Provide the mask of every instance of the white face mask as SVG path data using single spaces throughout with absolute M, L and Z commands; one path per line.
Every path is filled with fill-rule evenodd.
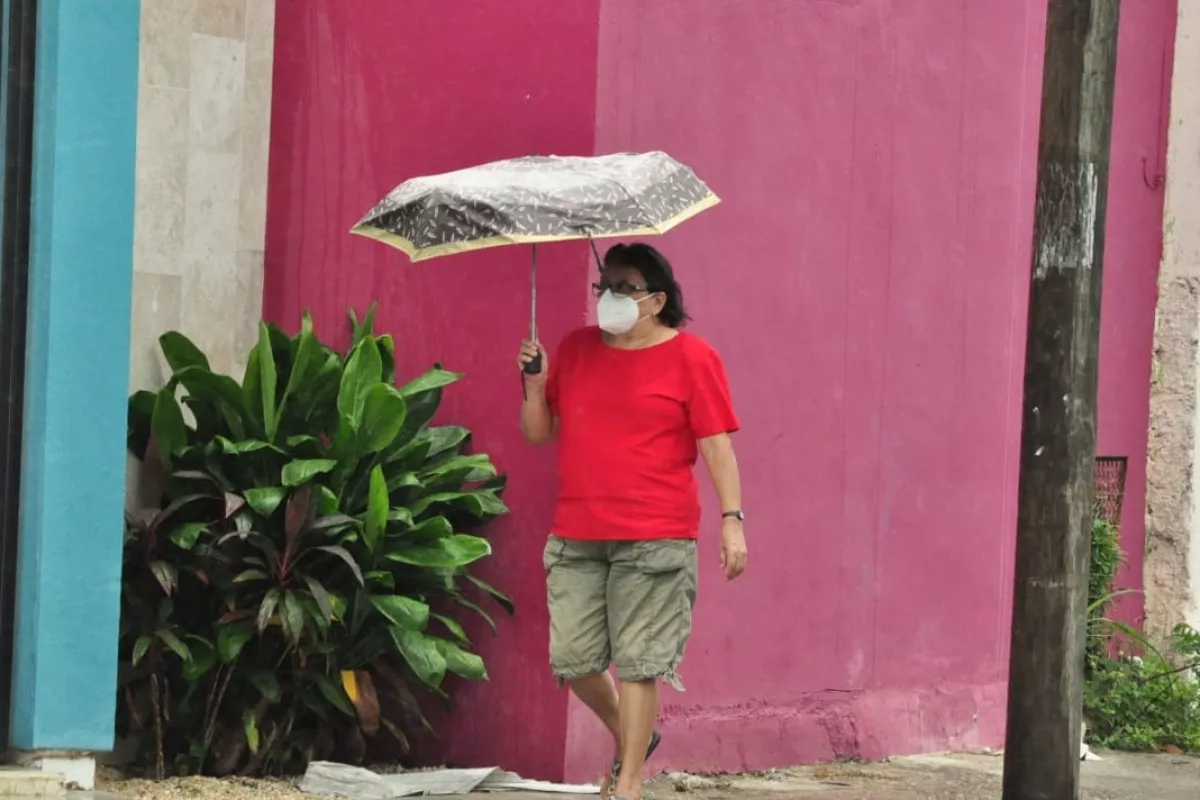
M 649 295 L 638 300 L 625 296 L 615 294 L 610 290 L 605 290 L 599 299 L 597 305 L 598 324 L 603 331 L 615 335 L 625 334 L 632 329 L 641 318 L 639 303 L 654 295 Z

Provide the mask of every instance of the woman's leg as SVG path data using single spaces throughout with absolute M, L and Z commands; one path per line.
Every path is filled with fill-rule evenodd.
M 663 679 L 677 688 L 682 688 L 675 673 L 691 630 L 691 614 L 696 592 L 696 548 L 693 540 L 661 540 L 623 543 L 615 549 L 609 573 L 608 592 L 609 623 L 613 657 L 621 683 L 619 707 L 621 723 L 621 769 L 614 794 L 626 800 L 640 800 L 647 749 L 651 740 L 658 709 L 658 680 Z
M 615 795 L 628 800 L 636 800 L 641 797 L 641 789 L 644 778 L 644 766 L 658 711 L 658 683 L 656 679 L 637 681 L 622 681 L 619 700 L 621 731 L 620 746 L 621 769 L 615 789 Z
M 621 730 L 618 694 L 612 676 L 607 672 L 570 680 L 568 684 L 573 692 L 599 719 L 612 734 L 616 748 L 616 752 L 620 752 Z
M 608 673 L 611 657 L 607 608 L 607 588 L 609 572 L 607 543 L 572 540 L 551 537 L 544 553 L 550 622 L 550 660 L 553 671 L 600 720 L 613 736 L 615 752 L 620 751 L 620 732 L 618 698 L 613 679 Z M 602 790 L 606 798 L 610 787 L 607 780 Z

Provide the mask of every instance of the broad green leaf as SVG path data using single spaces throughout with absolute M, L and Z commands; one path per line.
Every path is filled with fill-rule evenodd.
M 451 523 L 444 516 L 434 516 L 421 522 L 403 533 L 405 541 L 425 542 L 452 536 L 454 532 Z
M 431 617 L 439 622 L 456 638 L 461 642 L 465 644 L 469 644 L 469 639 L 462 625 L 452 618 L 438 614 L 432 614 Z
M 387 518 L 389 523 L 393 522 L 402 524 L 409 528 L 413 522 L 412 513 L 406 508 L 397 506 L 390 509 Z
M 384 535 L 390 503 L 384 473 L 381 466 L 377 465 L 372 470 L 370 474 L 368 497 L 368 504 L 365 521 L 364 532 L 365 543 L 370 550 L 375 550 Z
M 495 517 L 508 513 L 509 509 L 506 504 L 502 501 L 494 490 L 481 490 L 474 493 L 479 502 L 484 517 Z
M 325 675 L 315 674 L 314 678 L 321 693 L 329 703 L 333 705 L 340 711 L 349 716 L 358 716 L 343 688 Z
M 430 442 L 430 448 L 428 452 L 428 457 L 432 458 L 450 451 L 457 452 L 460 447 L 470 438 L 471 434 L 467 428 L 459 426 L 449 425 L 445 426 L 438 426 L 427 429 L 426 433 Z
M 429 449 L 431 443 L 424 430 L 415 432 L 408 429 L 412 426 L 421 424 L 421 414 L 429 416 L 436 412 L 436 403 L 432 403 L 432 408 L 422 409 L 418 400 L 426 395 L 421 395 L 408 401 L 405 428 L 397 438 L 396 442 L 384 455 L 384 463 L 396 470 L 415 471 L 426 463 Z
M 330 352 L 325 355 L 325 360 L 313 379 L 302 395 L 294 400 L 292 405 L 294 417 L 308 421 L 312 424 L 324 426 L 339 391 L 343 369 L 343 362 L 338 354 Z
M 132 394 L 129 399 L 127 418 L 127 445 L 129 452 L 139 460 L 143 460 L 146 456 L 150 435 L 150 426 L 157 393 L 141 390 Z
M 172 631 L 168 629 L 162 629 L 156 632 L 157 637 L 181 659 L 186 662 L 191 659 L 191 655 L 190 650 L 184 642 Z
M 282 482 L 285 487 L 296 487 L 307 483 L 317 476 L 332 471 L 337 465 L 337 461 L 330 459 L 301 459 L 290 462 L 282 468 Z
M 497 626 L 493 617 L 477 604 L 460 594 L 456 594 L 451 597 L 455 602 L 475 612 L 485 620 L 494 633 L 498 631 Z
M 176 528 L 169 536 L 170 541 L 178 547 L 184 550 L 191 550 L 195 545 L 199 538 L 208 529 L 208 523 L 198 522 L 185 523 Z
M 325 587 L 316 579 L 305 574 L 304 580 L 308 587 L 311 594 L 318 606 L 326 621 L 330 622 L 334 621 L 335 617 L 332 601 Z
M 454 643 L 440 638 L 433 639 L 445 661 L 447 670 L 464 678 L 475 680 L 486 680 L 488 676 L 485 665 L 482 658 L 463 649 Z
M 274 441 L 278 423 L 276 403 L 276 369 L 269 328 L 265 323 L 260 323 L 259 330 L 259 342 L 257 348 L 259 352 L 258 366 L 260 371 L 261 403 L 263 424 L 268 442 Z
M 150 564 L 150 569 L 156 580 L 168 597 L 172 595 L 176 588 L 178 583 L 178 570 L 174 565 L 164 561 L 155 561 Z
M 511 598 L 497 589 L 493 586 L 469 573 L 464 573 L 463 577 L 480 589 L 489 595 L 507 611 L 510 615 L 515 614 L 515 605 Z
M 315 531 L 326 531 L 335 532 L 342 528 L 358 524 L 358 520 L 343 514 L 335 513 L 329 516 L 317 517 L 312 524 L 311 529 Z
M 286 546 L 290 549 L 294 547 L 298 537 L 309 529 L 314 517 L 314 510 L 312 500 L 312 485 L 306 483 L 288 498 L 285 510 L 285 523 L 284 527 Z M 286 566 L 290 569 L 291 563 Z
M 316 500 L 317 506 L 316 515 L 319 517 L 328 517 L 337 513 L 339 505 L 338 497 L 329 487 L 322 485 L 318 485 L 316 489 Z
M 286 444 L 292 448 L 298 448 L 307 445 L 313 445 L 320 446 L 320 441 L 317 437 L 307 434 L 298 434 L 287 437 Z
M 215 373 L 201 367 L 186 367 L 175 374 L 175 378 L 186 390 L 190 397 L 217 406 L 236 440 L 244 439 L 246 432 L 244 422 L 246 414 L 246 406 L 242 388 L 233 378 Z
M 421 633 L 401 628 L 394 627 L 389 630 L 396 648 L 419 679 L 428 686 L 435 689 L 440 688 L 444 678 L 447 666 L 446 660 L 434 640 Z
M 434 493 L 421 498 L 411 504 L 410 509 L 414 518 L 418 518 L 432 507 L 442 505 L 476 516 L 481 516 L 483 512 L 483 503 L 474 491 L 452 491 Z
M 388 479 L 387 485 L 389 492 L 394 492 L 404 488 L 419 487 L 421 483 L 417 473 L 410 471 L 406 471 L 394 475 Z
M 461 379 L 464 375 L 445 370 L 439 367 L 435 367 L 401 388 L 400 392 L 405 398 L 415 395 L 444 387 Z
M 418 499 L 410 507 L 414 516 L 418 517 L 425 513 L 433 506 L 446 506 L 456 511 L 466 513 L 480 519 L 498 516 L 508 512 L 508 508 L 492 490 L 478 490 L 439 492 Z
M 133 666 L 137 666 L 147 653 L 153 641 L 153 637 L 144 635 L 137 639 L 133 647 L 131 660 Z
M 356 347 L 363 338 L 373 334 L 373 324 L 376 305 L 372 303 L 364 319 L 360 321 L 356 309 L 352 308 L 348 310 L 348 317 L 351 323 L 352 336 L 351 341 L 351 351 Z
M 388 588 L 390 590 L 394 591 L 395 585 L 395 580 L 394 576 L 391 572 L 379 570 L 367 572 L 364 576 L 367 582 Z
M 169 331 L 159 336 L 159 341 L 162 352 L 173 373 L 177 373 L 188 367 L 198 367 L 206 370 L 210 369 L 209 361 L 202 351 L 186 336 L 176 331 Z
M 245 500 L 255 512 L 264 517 L 270 517 L 279 506 L 286 496 L 286 490 L 281 487 L 264 487 L 260 488 L 247 489 L 244 493 Z
M 249 679 L 258 690 L 269 702 L 274 703 L 279 701 L 281 697 L 281 691 L 279 683 L 273 672 L 266 670 L 256 670 L 248 674 Z
M 372 338 L 364 338 L 354 348 L 343 373 L 337 401 L 340 416 L 349 418 L 357 423 L 361 419 L 367 391 L 382 380 L 382 364 L 378 348 Z
M 401 595 L 376 595 L 370 597 L 370 603 L 394 625 L 404 629 L 420 631 L 426 629 L 430 616 L 430 609 L 428 605 L 412 598 Z
M 260 569 L 251 569 L 241 572 L 232 579 L 232 583 L 243 583 L 268 579 L 267 573 Z
M 380 351 L 382 366 L 382 381 L 392 386 L 395 381 L 395 345 L 392 335 L 385 334 L 377 337 L 376 341 Z
M 349 552 L 340 546 L 333 545 L 331 546 L 320 546 L 313 549 L 326 552 L 340 558 L 352 571 L 360 585 L 365 585 L 361 569 Z
M 286 637 L 295 644 L 299 644 L 304 632 L 304 613 L 303 606 L 296 595 L 291 590 L 283 593 L 281 622 Z
M 339 477 L 344 481 L 360 463 L 363 454 L 358 449 L 359 438 L 357 425 L 351 417 L 342 414 L 338 420 L 338 427 L 333 436 L 329 454 L 333 458 L 339 462 L 338 470 L 335 474 L 335 483 Z
M 410 741 L 394 723 L 386 719 L 381 719 L 380 722 L 384 727 L 395 739 L 401 748 L 401 752 L 409 752 L 410 748 Z
M 261 634 L 269 626 L 277 608 L 281 598 L 279 589 L 271 589 L 266 594 L 263 599 L 258 612 L 256 621 L 257 629 Z
M 431 445 L 429 438 L 418 441 L 417 437 L 433 419 L 441 403 L 442 389 L 439 388 L 405 396 L 407 412 L 404 426 L 396 441 L 402 443 L 411 444 L 420 451 L 420 458 L 413 463 L 406 459 L 402 463 L 410 470 L 423 463 Z
M 238 656 L 244 646 L 254 635 L 254 624 L 247 620 L 232 623 L 219 628 L 217 634 L 217 652 L 221 662 L 230 663 Z
M 422 479 L 434 479 L 453 478 L 457 484 L 481 481 L 497 475 L 497 469 L 486 454 L 470 454 L 453 456 L 425 470 L 421 474 Z
M 197 636 L 188 637 L 195 643 L 190 649 L 191 657 L 185 660 L 183 666 L 183 674 L 186 679 L 193 684 L 202 679 L 217 663 L 217 656 L 211 643 Z
M 465 566 L 489 555 L 491 551 L 489 543 L 481 538 L 463 534 L 459 534 L 432 541 L 428 543 L 387 553 L 387 559 L 416 566 L 435 568 L 455 568 Z
M 312 333 L 311 320 L 306 318 L 308 322 L 302 323 L 302 330 L 297 336 L 294 356 L 289 377 L 280 406 L 279 413 L 282 417 L 292 397 L 299 395 L 311 382 L 312 378 L 322 365 L 322 349 L 320 343 Z
M 368 454 L 380 452 L 390 445 L 396 438 L 404 424 L 406 409 L 404 399 L 393 386 L 381 382 L 370 386 L 365 392 L 359 426 L 360 446 L 361 451 Z
M 257 755 L 260 745 L 260 738 L 258 726 L 253 710 L 247 709 L 243 714 L 243 727 L 248 747 L 251 753 Z
M 151 422 L 151 432 L 157 441 L 162 462 L 165 468 L 169 470 L 173 468 L 175 456 L 186 448 L 188 443 L 188 431 L 180 408 L 174 396 L 172 389 L 168 387 L 159 391 L 156 397 Z
M 233 378 L 198 367 L 187 367 L 176 374 L 176 378 L 190 396 L 209 402 L 221 402 L 241 412 L 245 407 L 245 398 L 242 392 L 242 388 Z
M 259 451 L 265 449 L 270 449 L 281 452 L 277 447 L 264 441 L 252 439 L 237 441 L 233 441 L 223 436 L 218 436 L 214 439 L 220 447 L 222 452 L 226 454 L 237 455 Z

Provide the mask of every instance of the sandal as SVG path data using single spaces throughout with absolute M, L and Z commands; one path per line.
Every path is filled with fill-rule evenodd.
M 646 755 L 647 762 L 661 742 L 661 736 L 657 730 L 653 730 L 651 736 Z M 622 764 L 619 759 L 614 759 L 612 764 L 611 777 L 614 787 L 620 773 Z M 613 800 L 618 800 L 614 794 Z

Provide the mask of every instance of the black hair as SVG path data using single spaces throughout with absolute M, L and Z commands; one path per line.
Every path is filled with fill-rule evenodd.
M 636 269 L 645 279 L 648 291 L 665 295 L 665 303 L 657 318 L 664 324 L 675 329 L 684 327 L 690 319 L 685 309 L 682 288 L 676 280 L 670 263 L 657 249 L 644 243 L 618 244 L 609 249 L 604 257 L 604 267 L 622 267 Z

